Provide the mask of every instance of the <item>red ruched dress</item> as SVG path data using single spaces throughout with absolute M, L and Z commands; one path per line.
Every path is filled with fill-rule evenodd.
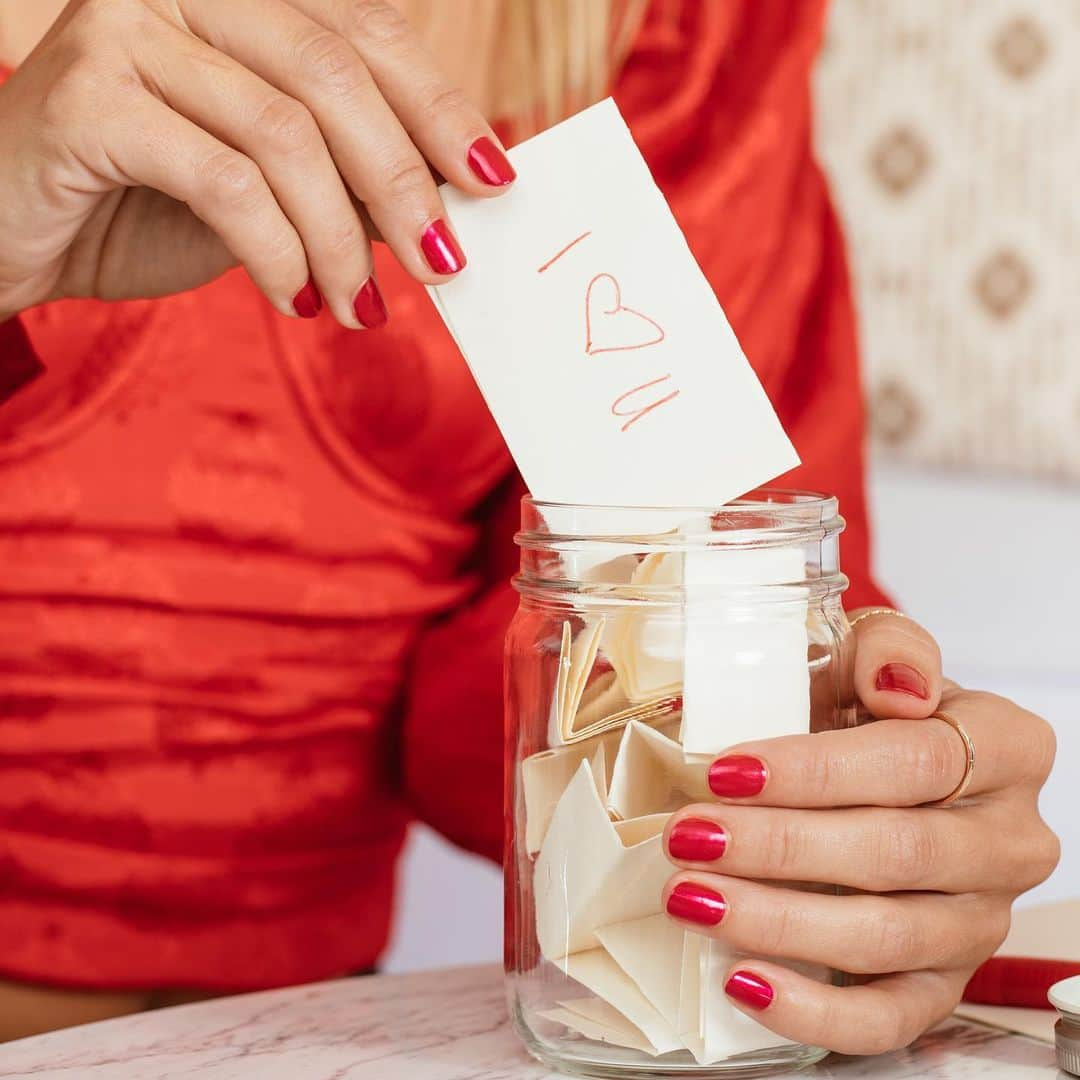
M 50 371 L 0 409 L 0 977 L 71 986 L 253 988 L 329 976 L 375 964 L 390 928 L 396 859 L 410 818 L 424 819 L 457 843 L 497 858 L 501 848 L 501 639 L 516 602 L 510 586 L 519 488 L 508 454 L 467 370 L 425 295 L 382 250 L 377 270 L 392 313 L 388 329 L 367 333 L 278 317 L 239 270 L 195 291 L 156 301 L 50 303 L 0 327 L 0 366 L 11 381 L 33 364 L 22 335 Z M 824 3 L 750 0 L 684 4 L 655 0 L 613 93 L 805 463 L 784 482 L 838 493 L 849 528 L 842 547 L 854 605 L 880 600 L 869 576 L 862 465 L 863 422 L 853 317 L 840 232 L 811 149 L 810 71 L 819 43 Z

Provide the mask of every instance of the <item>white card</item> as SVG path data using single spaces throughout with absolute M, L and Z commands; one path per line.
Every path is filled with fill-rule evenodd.
M 509 151 L 520 179 L 499 199 L 477 199 L 444 185 L 441 193 L 470 264 L 455 280 L 431 290 L 435 303 L 466 358 L 531 493 L 538 499 L 577 504 L 716 507 L 794 467 L 799 460 L 614 103 L 609 98 Z

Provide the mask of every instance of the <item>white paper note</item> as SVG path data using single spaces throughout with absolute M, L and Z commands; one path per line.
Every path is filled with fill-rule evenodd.
M 686 760 L 680 744 L 663 733 L 633 720 L 624 730 L 612 770 L 607 798 L 608 809 L 622 819 L 631 819 L 650 814 L 674 811 L 689 802 L 712 800 L 707 781 L 707 766 Z
M 526 818 L 526 845 L 530 856 L 539 851 L 556 805 L 583 760 L 588 759 L 601 802 L 607 802 L 607 787 L 621 732 L 613 731 L 581 742 L 542 751 L 525 759 L 520 767 Z
M 608 99 L 509 151 L 519 177 L 512 190 L 496 200 L 474 198 L 445 185 L 441 192 L 470 264 L 452 281 L 431 290 L 435 303 L 465 356 L 530 491 L 539 499 L 578 504 L 644 506 L 718 506 L 796 466 L 798 458 L 613 102 Z
M 608 926 L 597 931 L 597 937 L 604 948 L 673 1029 L 678 1033 L 680 991 L 682 976 L 683 942 L 685 931 L 663 913 L 642 919 Z
M 556 806 L 534 868 L 534 893 L 538 943 L 544 956 L 553 960 L 597 946 L 595 931 L 602 926 L 660 913 L 662 888 L 672 871 L 663 854 L 660 836 L 669 815 L 661 814 L 612 824 L 604 807 L 588 761 L 582 761 Z
M 686 605 L 682 742 L 686 754 L 715 754 L 738 742 L 809 732 L 810 716 L 806 587 L 784 585 L 802 579 L 806 571 L 800 549 L 778 548 L 754 550 L 699 549 L 686 551 L 684 562 Z M 724 587 L 768 585 L 771 596 L 764 603 L 724 596 Z
M 566 973 L 609 1003 L 641 1031 L 659 1054 L 682 1048 L 682 1041 L 673 1025 L 666 1021 L 657 1008 L 643 995 L 634 982 L 615 962 L 602 947 L 563 958 L 558 964 Z
M 558 1008 L 539 1013 L 543 1017 L 563 1025 L 590 1039 L 633 1049 L 656 1056 L 656 1049 L 638 1028 L 633 1025 L 616 1009 L 601 998 L 591 997 L 562 1002 Z

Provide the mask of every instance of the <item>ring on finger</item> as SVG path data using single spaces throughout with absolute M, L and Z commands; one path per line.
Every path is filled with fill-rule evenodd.
M 881 607 L 871 608 L 861 612 L 853 618 L 849 619 L 849 626 L 854 627 L 861 621 L 872 616 L 890 616 L 903 619 L 907 619 L 910 617 L 901 612 L 893 608 Z
M 944 722 L 954 729 L 963 741 L 965 749 L 966 763 L 964 775 L 951 793 L 942 799 L 926 804 L 931 807 L 947 807 L 961 799 L 970 786 L 973 778 L 976 758 L 976 750 L 972 739 L 964 727 L 954 717 L 939 711 L 932 714 L 931 718 L 935 718 Z

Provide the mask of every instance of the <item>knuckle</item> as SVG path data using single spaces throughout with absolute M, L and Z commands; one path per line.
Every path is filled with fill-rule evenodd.
M 460 87 L 443 85 L 430 90 L 424 97 L 422 109 L 426 115 L 434 118 L 446 113 L 455 112 L 467 106 L 468 100 L 467 95 Z
M 1041 786 L 1049 776 L 1056 758 L 1057 746 L 1057 735 L 1050 723 L 1041 717 L 1031 713 L 1025 713 L 1031 728 L 1030 737 L 1031 743 L 1032 775 Z
M 899 891 L 916 887 L 927 880 L 935 864 L 936 846 L 932 830 L 925 823 L 907 816 L 899 818 L 889 817 L 879 823 L 872 839 L 871 861 L 875 891 Z
M 954 788 L 965 768 L 965 762 L 961 760 L 963 744 L 955 732 L 939 720 L 924 730 L 912 729 L 913 738 L 905 739 L 896 749 L 890 764 L 894 776 L 908 778 L 913 792 L 940 792 L 942 798 Z
M 54 129 L 66 127 L 72 123 L 74 117 L 84 116 L 89 101 L 98 97 L 96 91 L 102 79 L 97 63 L 90 55 L 79 55 L 71 59 L 63 72 L 45 91 L 41 99 L 40 114 L 42 122 L 46 127 Z
M 770 877 L 784 878 L 798 876 L 806 841 L 806 831 L 787 824 L 781 824 L 767 829 L 760 852 L 766 875 Z
M 817 803 L 825 801 L 832 791 L 836 776 L 835 761 L 842 761 L 841 757 L 835 759 L 829 753 L 818 750 L 811 750 L 802 760 L 802 785 L 805 789 L 808 800 Z
M 332 227 L 327 244 L 327 252 L 336 258 L 347 255 L 351 255 L 359 248 L 363 248 L 366 244 L 366 235 L 358 219 L 352 219 L 337 224 Z
M 350 0 L 347 10 L 346 21 L 350 35 L 375 47 L 391 49 L 402 44 L 410 37 L 411 31 L 407 21 L 396 8 L 383 0 Z
M 864 933 L 867 943 L 868 973 L 880 974 L 909 970 L 915 965 L 920 944 L 920 934 L 915 921 L 909 913 L 894 901 L 883 901 L 880 907 L 873 911 L 865 924 Z
M 261 172 L 253 161 L 236 151 L 224 150 L 212 154 L 204 163 L 201 170 L 205 188 L 209 197 L 214 203 L 236 210 L 248 209 L 258 198 L 262 181 Z
M 383 194 L 393 200 L 415 197 L 428 185 L 432 183 L 430 171 L 417 156 L 390 162 L 384 169 L 382 184 Z
M 1046 880 L 1057 867 L 1061 856 L 1061 844 L 1057 835 L 1040 819 L 1037 834 L 1028 848 L 1027 864 L 1029 868 L 1027 888 L 1031 888 Z
M 995 904 L 991 910 L 983 913 L 978 921 L 984 932 L 984 939 L 977 960 L 978 964 L 997 951 L 1005 940 L 1011 927 L 1011 907 L 1006 904 Z
M 304 42 L 298 50 L 298 66 L 301 73 L 307 80 L 345 92 L 351 91 L 370 80 L 369 74 L 359 55 L 344 38 L 330 31 L 319 31 Z
M 755 936 L 755 947 L 768 955 L 785 955 L 790 949 L 793 942 L 797 942 L 804 938 L 806 929 L 805 921 L 796 902 L 787 903 L 781 900 L 769 913 L 762 918 L 760 927 Z
M 316 137 L 318 129 L 312 114 L 301 102 L 282 94 L 271 97 L 259 110 L 253 125 L 256 139 L 273 153 L 284 156 L 300 155 L 310 151 Z

